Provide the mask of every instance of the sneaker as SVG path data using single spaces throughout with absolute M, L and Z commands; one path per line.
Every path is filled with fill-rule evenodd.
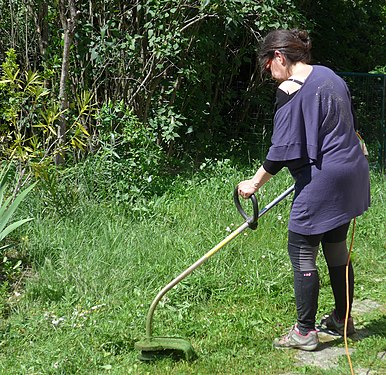
M 319 341 L 317 331 L 311 331 L 306 335 L 302 335 L 299 331 L 296 324 L 288 334 L 280 338 L 274 340 L 274 346 L 279 349 L 299 349 L 307 351 L 312 351 L 316 349 L 318 345 Z
M 320 323 L 321 327 L 326 327 L 327 329 L 337 333 L 342 336 L 344 335 L 344 323 L 345 323 L 344 319 L 340 320 L 337 318 L 335 310 L 329 315 L 327 315 L 322 318 Z M 351 335 L 355 333 L 354 323 L 353 322 L 353 318 L 349 316 L 347 324 L 347 336 Z

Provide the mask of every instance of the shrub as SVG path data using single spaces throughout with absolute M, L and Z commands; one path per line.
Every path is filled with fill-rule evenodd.
M 154 132 L 151 128 L 146 127 L 122 101 L 116 103 L 109 101 L 103 105 L 96 116 L 97 152 L 84 163 L 85 171 L 93 181 L 94 191 L 100 199 L 114 198 L 120 203 L 130 201 L 139 196 L 148 196 L 154 193 L 163 160 L 161 148 L 156 143 Z

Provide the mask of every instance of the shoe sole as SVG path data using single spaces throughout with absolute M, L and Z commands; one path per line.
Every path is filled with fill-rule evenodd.
M 327 327 L 328 330 L 335 333 L 336 334 L 341 335 L 339 336 L 344 336 L 344 330 L 340 330 L 339 328 L 339 330 L 335 327 L 331 328 L 333 327 Z M 355 329 L 352 329 L 347 331 L 347 336 L 350 336 L 356 333 Z
M 344 336 L 344 326 L 340 325 L 341 329 L 335 324 L 335 320 L 332 316 L 332 314 L 323 317 L 319 326 L 320 327 L 320 331 L 326 331 L 326 330 L 331 332 L 331 334 L 336 335 Z M 355 326 L 354 326 L 352 318 L 351 318 L 347 327 L 347 336 L 350 336 L 356 333 Z
M 318 331 L 319 332 L 334 336 L 342 336 L 343 338 L 344 334 L 342 330 L 342 333 L 339 329 L 339 331 L 335 328 L 331 328 L 324 326 L 316 326 L 316 328 Z M 354 329 L 352 330 L 347 332 L 347 336 L 350 336 L 355 334 L 356 332 L 356 330 Z
M 318 344 L 315 344 L 311 345 L 305 345 L 287 346 L 278 346 L 274 345 L 276 349 L 282 349 L 286 350 L 291 349 L 297 349 L 305 351 L 314 351 L 318 346 Z

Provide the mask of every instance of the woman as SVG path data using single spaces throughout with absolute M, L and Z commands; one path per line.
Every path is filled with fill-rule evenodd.
M 348 256 L 346 237 L 351 220 L 368 209 L 370 203 L 368 163 L 362 151 L 354 129 L 354 119 L 349 91 L 343 80 L 326 67 L 309 64 L 311 43 L 307 32 L 296 30 L 276 30 L 268 33 L 261 46 L 260 63 L 263 70 L 271 73 L 273 79 L 281 83 L 277 89 L 272 143 L 265 161 L 252 178 L 238 183 L 239 195 L 246 199 L 253 194 L 283 167 L 287 167 L 295 180 L 295 193 L 288 226 L 288 250 L 294 273 L 294 288 L 297 311 L 297 322 L 288 334 L 273 342 L 276 348 L 296 348 L 304 350 L 315 350 L 319 342 L 315 322 L 318 304 L 319 282 L 316 259 L 320 242 L 327 263 L 335 302 L 335 310 L 322 321 L 326 327 L 343 335 L 346 307 L 346 293 L 345 272 Z M 352 306 L 354 283 L 353 267 L 349 264 L 349 314 Z M 349 335 L 354 332 L 353 320 L 350 314 L 347 325 Z

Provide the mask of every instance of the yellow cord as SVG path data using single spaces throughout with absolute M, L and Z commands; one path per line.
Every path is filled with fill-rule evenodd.
M 354 217 L 353 222 L 351 237 L 351 241 L 348 256 L 346 267 L 346 310 L 344 326 L 344 339 L 346 354 L 350 368 L 351 375 L 354 375 L 354 372 L 351 359 L 348 348 L 347 335 L 348 320 L 350 307 L 349 284 L 349 267 L 352 250 L 353 248 L 356 219 Z

